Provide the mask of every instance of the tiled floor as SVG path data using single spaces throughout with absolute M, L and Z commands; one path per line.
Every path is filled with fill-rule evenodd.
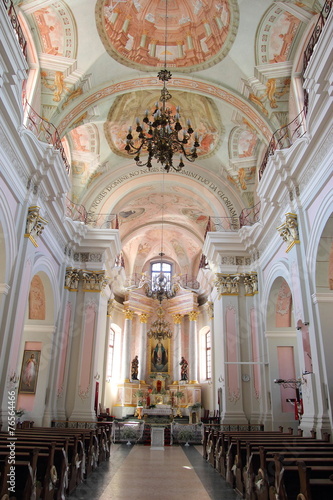
M 124 444 L 114 444 L 112 447 L 110 460 L 104 463 L 90 476 L 86 482 L 78 487 L 68 500 L 177 500 L 181 499 L 202 500 L 239 500 L 239 497 L 212 467 L 202 459 L 202 446 L 177 446 L 165 447 L 164 451 L 158 450 L 151 450 L 149 446 L 140 445 L 128 446 Z

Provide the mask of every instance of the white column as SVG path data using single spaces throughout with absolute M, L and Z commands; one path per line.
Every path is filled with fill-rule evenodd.
M 181 330 L 182 314 L 175 314 L 171 317 L 173 317 L 174 324 L 173 345 L 173 380 L 178 382 L 180 379 L 180 365 L 179 365 L 181 358 Z
M 198 311 L 191 311 L 189 314 L 190 325 L 189 332 L 189 383 L 198 383 L 198 350 L 197 327 L 197 320 L 199 313 Z
M 125 316 L 125 321 L 123 337 L 122 354 L 121 382 L 130 382 L 130 349 L 132 333 L 132 323 L 134 312 L 128 309 L 124 310 Z
M 140 325 L 141 329 L 140 334 L 140 338 L 139 361 L 139 380 L 145 380 L 147 375 L 146 371 L 147 355 L 147 324 L 148 316 L 145 312 L 140 315 Z

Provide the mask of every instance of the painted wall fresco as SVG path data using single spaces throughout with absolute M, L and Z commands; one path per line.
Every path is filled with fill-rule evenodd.
M 223 128 L 217 108 L 211 99 L 202 96 L 184 92 L 172 91 L 172 99 L 168 102 L 168 106 L 176 115 L 176 107 L 180 106 L 181 123 L 185 127 L 188 119 L 190 119 L 192 127 L 199 135 L 200 148 L 198 148 L 198 156 L 205 157 L 212 155 L 223 139 Z M 129 156 L 125 150 L 126 142 L 126 138 L 129 126 L 133 126 L 133 135 L 136 139 L 135 126 L 135 121 L 137 116 L 141 121 L 146 110 L 155 111 L 155 103 L 159 101 L 160 93 L 152 90 L 146 90 L 143 92 L 131 92 L 117 98 L 109 111 L 107 121 L 104 126 L 104 131 L 109 145 L 112 151 L 120 155 Z M 135 145 L 139 145 L 138 141 Z
M 30 287 L 29 298 L 29 319 L 36 320 L 45 320 L 46 305 L 45 300 L 45 292 L 42 280 L 37 274 L 32 279 Z
M 143 69 L 161 66 L 166 60 L 169 68 L 187 68 L 188 70 L 201 69 L 215 64 L 226 56 L 230 49 L 238 28 L 238 13 L 237 4 L 228 0 L 221 0 L 217 2 L 206 0 L 204 4 L 199 0 L 168 1 L 168 10 L 166 18 L 166 3 L 162 0 L 137 0 L 130 2 L 107 0 L 98 0 L 96 7 L 96 23 L 99 34 L 106 49 L 112 57 L 126 65 Z M 165 34 L 166 21 L 168 29 L 167 40 Z

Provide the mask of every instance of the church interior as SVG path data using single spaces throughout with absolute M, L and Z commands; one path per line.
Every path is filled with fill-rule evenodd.
M 194 426 L 216 425 L 223 429 L 259 429 L 270 432 L 289 429 L 295 435 L 325 437 L 332 435 L 333 375 L 332 308 L 333 300 L 333 150 L 332 53 L 333 27 L 332 0 L 1 0 L 0 5 L 0 379 L 0 426 L 4 433 L 13 422 L 37 428 L 93 426 L 97 423 L 167 420 L 184 422 Z

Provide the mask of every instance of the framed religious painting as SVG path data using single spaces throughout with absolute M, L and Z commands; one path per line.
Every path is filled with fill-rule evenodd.
M 35 394 L 36 390 L 40 359 L 41 351 L 33 350 L 25 350 L 23 356 L 21 372 L 19 387 L 19 393 L 31 394 Z
M 162 338 L 156 339 L 152 338 L 150 341 L 150 373 L 169 373 L 169 368 L 171 360 L 170 359 L 170 339 L 160 339 Z

